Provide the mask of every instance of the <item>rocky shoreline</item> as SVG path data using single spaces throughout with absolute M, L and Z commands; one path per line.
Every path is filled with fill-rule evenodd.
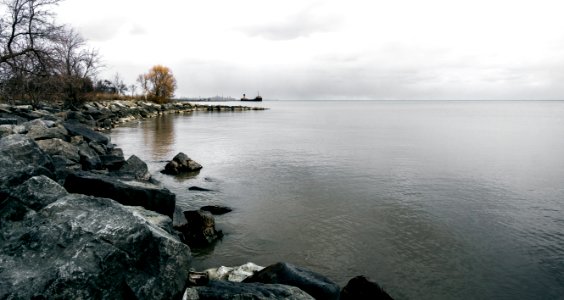
M 246 276 L 230 281 L 230 276 L 217 276 L 218 270 L 201 273 L 190 271 L 191 255 L 190 248 L 213 242 L 222 235 L 216 230 L 212 213 L 216 208 L 193 211 L 182 211 L 176 206 L 175 195 L 152 178 L 145 163 L 134 155 L 125 159 L 122 151 L 102 131 L 130 121 L 172 113 L 191 113 L 195 111 L 225 112 L 265 109 L 240 106 L 214 105 L 200 105 L 178 102 L 161 105 L 143 101 L 88 102 L 76 110 L 66 110 L 52 104 L 38 107 L 0 105 L 0 299 L 234 299 L 391 299 L 377 284 L 362 277 L 355 278 L 343 289 L 326 277 L 284 262 L 251 271 Z M 198 170 L 201 166 L 180 152 L 163 170 L 170 175 Z

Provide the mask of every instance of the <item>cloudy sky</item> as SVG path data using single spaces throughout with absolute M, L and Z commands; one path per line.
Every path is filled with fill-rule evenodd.
M 564 99 L 564 0 L 408 0 L 381 1 L 377 0 L 236 0 L 149 0 L 65 0 L 57 9 L 59 22 L 73 25 L 101 52 L 106 66 L 101 77 L 111 77 L 118 71 L 129 84 L 153 65 L 162 64 L 171 68 L 178 80 L 177 97 L 221 95 L 239 97 L 244 92 L 253 95 L 258 91 L 267 99 Z

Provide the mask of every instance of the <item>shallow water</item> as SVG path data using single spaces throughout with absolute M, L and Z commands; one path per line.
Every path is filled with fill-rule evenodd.
M 232 206 L 233 212 L 215 219 L 226 235 L 215 247 L 197 252 L 194 264 L 197 269 L 222 265 L 240 265 L 249 261 L 262 265 L 288 261 L 324 274 L 343 285 L 353 276 L 363 274 L 370 276 L 398 299 L 564 299 L 564 102 L 396 101 L 266 101 L 257 105 L 272 108 L 266 111 L 208 113 L 202 112 L 181 116 L 173 115 L 132 123 L 112 131 L 112 141 L 124 149 L 126 156 L 135 154 L 147 161 L 156 178 L 177 194 L 177 203 L 187 210 L 210 204 Z M 157 172 L 180 150 L 204 166 L 199 174 L 182 178 L 167 177 Z M 193 185 L 215 190 L 211 192 L 187 191 Z

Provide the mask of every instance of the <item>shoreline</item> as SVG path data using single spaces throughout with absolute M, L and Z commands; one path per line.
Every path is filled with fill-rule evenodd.
M 3 244 L 0 260 L 6 267 L 0 270 L 0 298 L 63 297 L 70 295 L 82 295 L 87 298 L 192 299 L 206 299 L 206 295 L 222 295 L 226 297 L 267 292 L 271 299 L 313 299 L 344 299 L 356 292 L 369 290 L 382 292 L 376 283 L 360 279 L 361 287 L 349 287 L 350 283 L 343 289 L 326 277 L 289 264 L 275 264 L 262 271 L 250 272 L 251 283 L 209 280 L 218 278 L 207 273 L 205 281 L 193 282 L 194 273 L 190 269 L 192 257 L 190 247 L 197 247 L 201 243 L 212 243 L 221 236 L 221 231 L 216 231 L 213 216 L 207 211 L 181 211 L 176 204 L 175 195 L 152 178 L 145 163 L 134 155 L 126 160 L 121 149 L 101 132 L 128 122 L 168 114 L 189 114 L 197 111 L 222 112 L 265 110 L 261 107 L 218 105 L 203 105 L 184 102 L 175 102 L 161 105 L 143 101 L 102 101 L 85 103 L 79 110 L 72 111 L 49 105 L 35 109 L 28 105 L 12 106 L 0 104 L 0 179 L 0 240 Z M 200 166 L 179 153 L 169 164 L 189 167 Z M 30 238 L 34 241 L 32 245 L 25 241 Z M 36 261 L 25 257 L 40 257 Z M 292 280 L 277 280 L 286 277 Z M 113 257 L 109 261 L 103 257 Z

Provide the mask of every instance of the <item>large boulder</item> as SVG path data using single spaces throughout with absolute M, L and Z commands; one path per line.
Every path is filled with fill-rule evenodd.
M 314 272 L 300 268 L 288 263 L 282 262 L 269 266 L 250 277 L 244 280 L 248 283 L 255 282 L 270 284 L 283 284 L 297 287 L 303 290 L 316 299 L 321 300 L 338 300 L 340 296 L 340 287 L 334 282 L 324 276 Z
M 97 144 L 107 145 L 110 141 L 109 137 L 93 130 L 87 126 L 76 122 L 70 122 L 68 121 L 63 124 L 65 128 L 71 135 L 77 136 L 83 136 L 86 141 L 90 142 L 99 143 Z
M 215 225 L 215 220 L 211 213 L 199 210 L 192 210 L 190 211 L 184 211 L 184 215 L 186 220 L 186 223 L 179 226 L 175 226 L 175 229 L 181 232 L 184 240 L 189 245 L 198 247 L 201 246 L 207 246 L 223 236 L 222 230 L 216 230 Z
M 88 170 L 99 169 L 103 166 L 100 158 L 98 154 L 95 149 L 91 148 L 85 141 L 78 143 L 77 147 L 79 151 L 80 161 L 83 170 Z
M 13 227 L 0 246 L 0 299 L 178 299 L 184 291 L 191 259 L 190 249 L 164 228 L 153 222 L 154 218 L 163 221 L 158 214 L 150 212 L 139 213 L 139 208 L 128 208 L 112 200 L 75 194 L 71 194 L 62 198 L 22 221 L 26 226 Z
M 102 166 L 103 167 L 113 171 L 119 170 L 126 163 L 123 152 L 121 148 L 112 148 L 107 151 L 107 153 L 99 156 L 101 160 Z
M 75 163 L 79 163 L 80 161 L 79 149 L 74 145 L 61 139 L 56 138 L 52 139 L 40 140 L 36 142 L 42 150 L 52 156 L 58 155 L 62 156 L 71 161 Z
M 26 180 L 34 176 L 43 175 L 53 178 L 54 167 L 50 156 L 43 152 L 33 140 L 26 136 L 17 134 L 13 134 L 0 139 L 0 200 L 4 199 L 11 187 L 21 184 Z
M 63 187 L 53 180 L 43 175 L 39 176 L 36 176 L 29 179 L 10 192 L 10 197 L 16 199 L 28 207 L 36 211 L 40 210 L 51 203 L 67 195 L 68 193 Z
M 121 176 L 130 177 L 138 180 L 147 181 L 151 179 L 151 175 L 149 172 L 147 164 L 138 157 L 134 155 L 131 155 L 122 167 L 117 171 Z
M 371 280 L 364 276 L 358 276 L 353 278 L 352 278 L 342 290 L 341 293 L 341 300 L 392 300 L 393 298 L 386 292 L 375 282 Z
M 199 171 L 202 167 L 200 164 L 191 159 L 184 153 L 180 152 L 174 157 L 172 161 L 168 162 L 163 171 L 160 171 L 165 174 L 176 175 L 183 173 Z
M 182 300 L 219 300 L 242 299 L 265 300 L 287 299 L 288 300 L 313 300 L 313 298 L 305 292 L 296 287 L 278 284 L 269 284 L 247 283 L 249 284 L 225 281 L 215 281 L 211 280 L 206 286 L 198 286 L 187 288 L 184 294 Z
M 35 140 L 53 139 L 55 138 L 63 140 L 66 140 L 68 135 L 68 131 L 62 126 L 47 127 L 45 126 L 38 125 L 31 127 L 28 131 L 27 136 Z
M 65 182 L 64 186 L 69 192 L 108 198 L 113 199 L 124 205 L 133 206 L 141 206 L 145 208 L 168 216 L 172 219 L 175 207 L 175 195 L 167 189 L 148 182 L 144 182 L 133 180 L 125 180 L 110 176 L 79 171 L 68 175 Z

